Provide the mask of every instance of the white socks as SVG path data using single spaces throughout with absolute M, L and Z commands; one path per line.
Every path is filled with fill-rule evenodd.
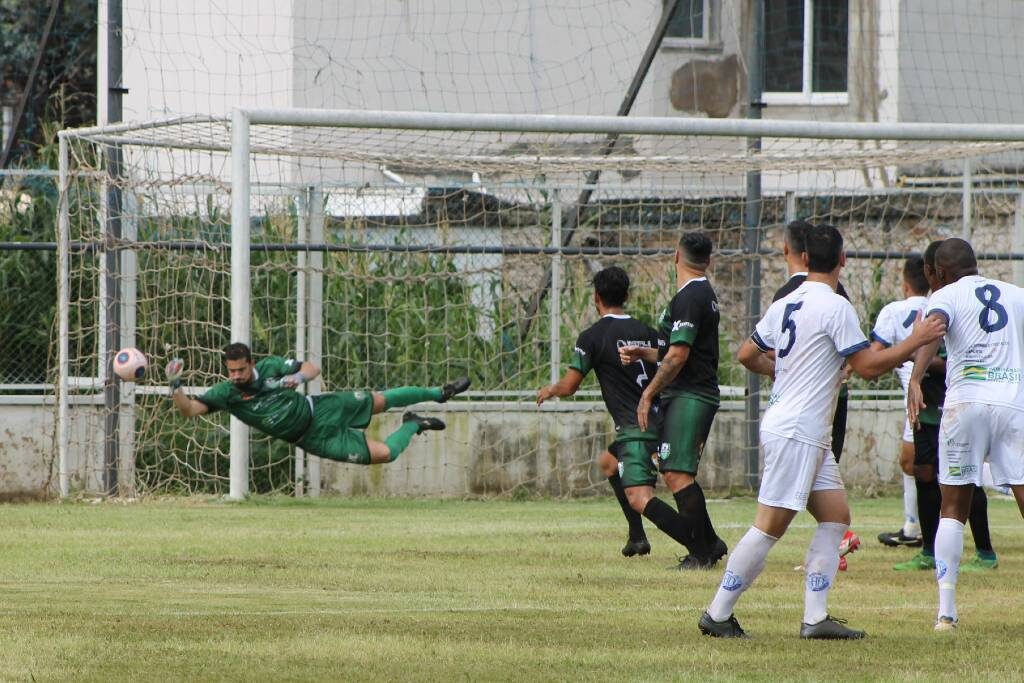
M 921 535 L 921 529 L 918 515 L 917 488 L 915 479 L 912 475 L 903 474 L 903 497 L 905 521 L 902 529 L 904 536 L 911 537 L 916 537 Z
M 817 624 L 827 617 L 827 599 L 829 590 L 833 584 L 839 565 L 838 547 L 849 526 L 845 524 L 829 522 L 821 522 L 818 526 L 810 543 L 805 560 L 805 607 L 803 624 Z
M 938 616 L 946 616 L 956 620 L 955 594 L 960 562 L 963 550 L 963 542 L 964 524 L 952 518 L 941 517 L 939 523 L 935 543 L 936 578 L 938 583 L 939 601 Z
M 708 610 L 710 618 L 719 622 L 728 619 L 733 613 L 733 609 L 741 594 L 753 583 L 764 567 L 766 557 L 778 539 L 752 526 L 729 555 L 729 559 L 719 588 Z

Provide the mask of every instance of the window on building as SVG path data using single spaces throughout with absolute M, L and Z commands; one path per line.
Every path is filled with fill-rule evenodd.
M 663 44 L 670 47 L 708 46 L 712 39 L 712 0 L 679 0 L 675 11 L 671 17 Z M 663 0 L 663 5 L 667 4 L 667 0 Z
M 848 0 L 777 0 L 765 5 L 765 101 L 771 103 L 804 103 L 845 104 L 848 100 L 847 92 L 849 27 Z

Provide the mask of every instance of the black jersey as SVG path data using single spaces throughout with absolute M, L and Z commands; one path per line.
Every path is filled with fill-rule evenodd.
M 690 280 L 679 289 L 663 313 L 659 325 L 659 332 L 666 345 L 659 349 L 659 361 L 663 359 L 670 345 L 685 344 L 691 348 L 687 361 L 676 377 L 663 391 L 663 396 L 670 398 L 685 392 L 707 401 L 717 404 L 720 396 L 718 381 L 719 341 L 718 333 L 720 317 L 717 298 L 706 276 Z
M 637 428 L 637 407 L 643 391 L 656 371 L 654 364 L 644 361 L 637 361 L 625 367 L 619 360 L 618 349 L 624 346 L 640 346 L 655 349 L 659 342 L 658 334 L 651 328 L 627 315 L 615 315 L 609 314 L 579 335 L 574 348 L 570 367 L 586 375 L 592 368 L 596 373 L 604 402 L 615 423 L 616 432 Z M 654 412 L 658 406 L 654 405 L 649 420 L 654 425 Z

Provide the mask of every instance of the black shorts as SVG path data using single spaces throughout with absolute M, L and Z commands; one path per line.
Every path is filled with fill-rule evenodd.
M 914 465 L 919 466 L 929 465 L 937 467 L 938 463 L 939 437 L 939 425 L 921 424 L 919 428 L 914 429 L 913 434 L 915 452 Z

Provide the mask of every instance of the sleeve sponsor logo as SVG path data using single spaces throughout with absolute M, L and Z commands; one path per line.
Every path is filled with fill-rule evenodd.
M 690 328 L 692 329 L 696 327 L 693 322 L 687 321 L 674 321 L 672 327 L 672 332 L 675 332 L 683 328 Z
M 582 356 L 587 356 L 586 352 L 582 349 L 580 347 L 576 346 L 575 348 L 574 346 L 574 352 Z

